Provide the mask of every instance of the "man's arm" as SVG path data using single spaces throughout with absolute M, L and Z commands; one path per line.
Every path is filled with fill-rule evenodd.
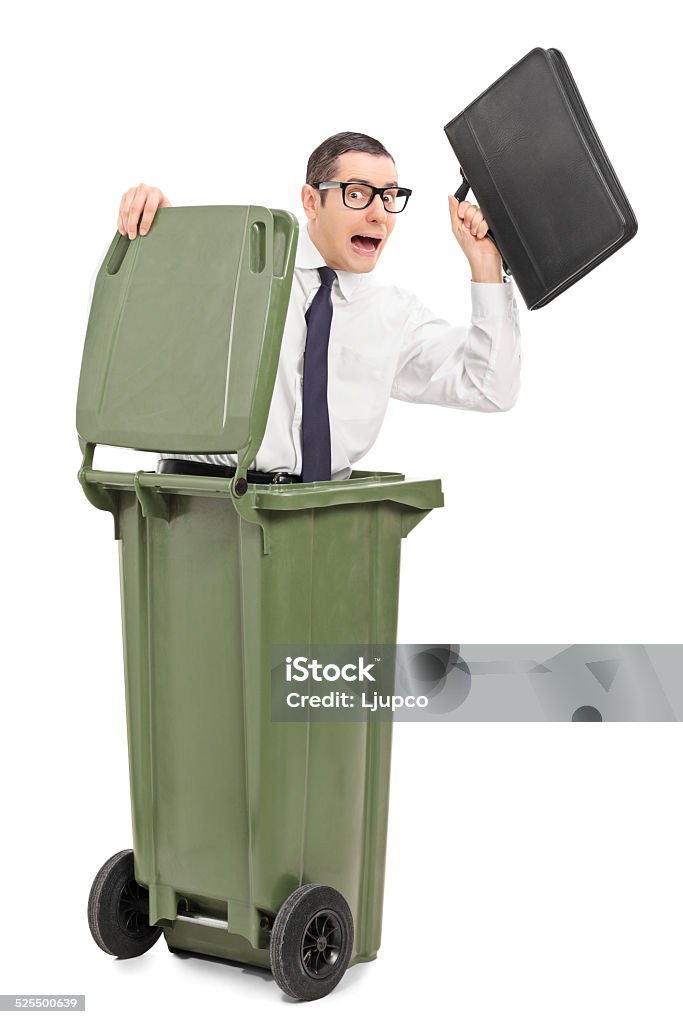
M 405 328 L 391 394 L 400 400 L 484 411 L 506 411 L 514 405 L 520 389 L 521 343 L 518 312 L 512 284 L 503 280 L 501 258 L 494 244 L 486 237 L 488 226 L 479 207 L 449 195 L 449 206 L 453 233 L 470 264 L 472 316 L 468 327 L 454 327 L 436 316 L 415 298 Z
M 467 326 L 454 326 L 434 314 L 415 297 L 404 330 L 391 395 L 399 400 L 486 412 L 507 411 L 515 404 L 520 389 L 521 341 L 518 311 L 512 284 L 472 281 L 470 285 L 472 309 L 471 323 Z

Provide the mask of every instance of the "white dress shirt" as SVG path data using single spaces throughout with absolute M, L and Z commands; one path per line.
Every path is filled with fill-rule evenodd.
M 328 403 L 330 423 L 332 479 L 347 479 L 353 464 L 369 451 L 377 437 L 390 399 L 488 412 L 508 410 L 515 402 L 520 386 L 521 347 L 518 314 L 512 283 L 471 283 L 472 316 L 469 326 L 453 326 L 439 318 L 410 291 L 378 282 L 373 275 L 339 271 L 332 287 L 332 318 L 328 354 Z M 305 222 L 300 227 L 293 282 L 271 406 L 261 447 L 250 468 L 263 472 L 282 471 L 300 476 L 302 468 L 302 392 L 303 358 L 307 329 L 305 314 L 321 284 L 317 269 L 326 263 L 312 242 Z M 162 453 L 162 457 L 236 465 L 236 456 Z

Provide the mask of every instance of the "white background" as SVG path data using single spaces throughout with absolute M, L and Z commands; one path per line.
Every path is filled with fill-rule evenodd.
M 404 543 L 399 639 L 408 642 L 681 642 L 680 498 L 681 370 L 679 257 L 673 220 L 680 160 L 676 38 L 666 5 L 533 4 L 335 3 L 184 4 L 26 4 L 3 18 L 3 390 L 3 655 L 1 777 L 2 808 L 0 965 L 2 992 L 85 993 L 91 1020 L 141 1020 L 155 1011 L 212 1021 L 247 1013 L 270 1018 L 324 1012 L 328 1021 L 377 1015 L 445 1016 L 472 1024 L 681 1021 L 682 831 L 679 805 L 683 752 L 678 725 L 406 725 L 396 728 L 383 942 L 377 962 L 355 967 L 323 1005 L 292 1007 L 265 973 L 169 955 L 162 940 L 141 960 L 115 962 L 90 940 L 85 914 L 89 886 L 101 862 L 131 843 L 116 550 L 111 517 L 89 506 L 77 484 L 76 393 L 91 279 L 113 231 L 120 194 L 140 180 L 161 185 L 175 205 L 252 202 L 298 210 L 307 155 L 324 137 L 344 129 L 378 136 L 396 157 L 400 180 L 415 191 L 380 266 L 380 274 L 414 289 L 435 311 L 458 323 L 469 320 L 469 268 L 450 231 L 446 194 L 458 184 L 458 167 L 441 127 L 534 45 L 562 49 L 640 224 L 636 239 L 548 307 L 529 314 L 520 296 L 524 355 L 522 392 L 514 411 L 490 416 L 392 402 L 381 438 L 362 466 L 442 479 L 447 507 L 430 515 Z M 102 452 L 96 464 L 112 466 L 116 453 Z

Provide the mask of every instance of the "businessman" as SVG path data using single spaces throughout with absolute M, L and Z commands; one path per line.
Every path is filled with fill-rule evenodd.
M 488 227 L 479 206 L 448 196 L 452 231 L 470 266 L 472 315 L 468 326 L 456 327 L 435 316 L 411 291 L 377 282 L 372 273 L 412 193 L 400 184 L 393 158 L 380 142 L 363 134 L 346 132 L 329 137 L 311 153 L 301 197 L 305 219 L 300 228 L 291 296 L 283 335 L 280 359 L 263 443 L 250 470 L 250 480 L 296 482 L 348 478 L 352 465 L 369 451 L 379 432 L 390 398 L 486 412 L 507 411 L 514 405 L 519 391 L 521 356 L 518 311 L 511 282 L 503 278 L 500 254 L 486 235 Z M 148 233 L 157 209 L 171 205 L 160 189 L 142 184 L 127 191 L 121 199 L 117 229 L 131 238 Z M 235 456 L 162 453 L 158 471 L 234 475 Z

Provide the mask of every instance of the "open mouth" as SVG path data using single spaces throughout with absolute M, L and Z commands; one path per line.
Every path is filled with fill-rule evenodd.
M 350 240 L 352 247 L 358 254 L 365 256 L 370 256 L 374 255 L 382 241 L 382 238 L 366 235 L 355 234 Z

